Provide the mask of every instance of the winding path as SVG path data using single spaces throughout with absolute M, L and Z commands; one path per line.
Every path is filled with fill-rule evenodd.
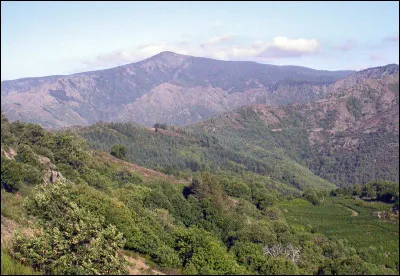
M 355 210 L 345 206 L 346 208 L 352 212 L 352 216 L 358 216 L 359 214 L 359 212 L 355 211 Z
M 339 203 L 336 203 L 336 204 L 341 206 L 347 209 L 352 212 L 352 216 L 351 214 L 352 217 L 360 215 L 358 214 L 360 213 L 355 210 L 349 207 Z

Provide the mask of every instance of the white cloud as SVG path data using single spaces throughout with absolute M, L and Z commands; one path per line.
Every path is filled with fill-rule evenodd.
M 139 54 L 147 54 L 154 55 L 160 53 L 160 52 L 168 50 L 168 45 L 167 47 L 166 43 L 154 43 L 152 44 L 147 44 L 138 46 L 137 49 Z
M 305 53 L 310 53 L 315 52 L 319 50 L 319 45 L 316 39 L 312 39 L 308 40 L 303 38 L 297 39 L 293 39 L 293 40 L 286 37 L 275 37 L 273 41 L 272 46 L 273 46 L 285 51 L 293 51 Z
M 268 46 L 261 52 L 257 55 L 258 57 L 275 58 L 298 57 L 302 56 L 306 54 L 313 54 L 319 52 L 320 46 L 316 39 L 306 39 L 302 38 L 298 39 L 290 39 L 286 37 L 275 37 L 272 42 L 268 44 Z
M 229 51 L 229 55 L 232 57 L 238 58 L 240 57 L 244 58 L 245 57 L 252 57 L 256 56 L 259 52 L 261 50 L 257 47 L 252 46 L 248 47 L 235 47 Z

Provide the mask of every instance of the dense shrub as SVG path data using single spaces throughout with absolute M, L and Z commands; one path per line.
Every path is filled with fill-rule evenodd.
M 127 150 L 128 150 L 126 146 L 120 144 L 116 144 L 111 147 L 110 154 L 120 159 L 126 159 Z
M 124 261 L 118 256 L 118 250 L 124 246 L 125 241 L 122 234 L 112 225 L 104 226 L 104 219 L 95 216 L 90 212 L 80 207 L 68 197 L 68 184 L 60 181 L 50 186 L 41 186 L 33 198 L 27 203 L 30 213 L 39 217 L 44 225 L 44 233 L 38 236 L 27 238 L 17 233 L 13 241 L 13 250 L 17 259 L 24 258 L 33 268 L 43 271 L 47 274 L 119 274 L 124 273 Z

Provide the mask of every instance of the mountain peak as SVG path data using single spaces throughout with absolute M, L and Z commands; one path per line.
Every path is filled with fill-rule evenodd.
M 152 67 L 152 66 L 156 65 L 168 68 L 176 68 L 184 65 L 189 57 L 189 56 L 178 54 L 171 51 L 163 51 L 141 62 L 143 66 L 147 68 L 148 66 Z
M 180 55 L 176 53 L 171 51 L 163 51 L 158 54 L 156 54 L 162 56 L 175 55 Z
M 180 54 L 170 51 L 163 51 L 151 57 L 150 58 L 150 59 L 161 58 L 171 58 L 184 57 L 188 57 L 188 56 Z

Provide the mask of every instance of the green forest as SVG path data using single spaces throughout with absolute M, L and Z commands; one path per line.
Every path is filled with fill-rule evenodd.
M 152 130 L 134 124 L 112 123 L 98 123 L 91 126 L 49 131 L 36 124 L 10 121 L 1 114 L 1 202 L 2 242 L 1 274 L 67 274 L 71 275 L 130 274 L 135 265 L 129 261 L 133 258 L 143 258 L 150 268 L 141 274 L 151 274 L 153 269 L 165 274 L 192 275 L 204 274 L 275 275 L 313 274 L 320 275 L 363 275 L 367 274 L 398 275 L 399 271 L 399 184 L 388 179 L 370 179 L 353 184 L 339 185 L 333 183 L 323 174 L 317 175 L 310 164 L 316 161 L 317 156 L 309 146 L 303 130 L 294 128 L 284 132 L 271 132 L 252 112 L 246 113 L 240 129 L 228 127 L 222 122 L 214 121 L 215 130 L 197 124 L 183 129 L 159 123 Z

